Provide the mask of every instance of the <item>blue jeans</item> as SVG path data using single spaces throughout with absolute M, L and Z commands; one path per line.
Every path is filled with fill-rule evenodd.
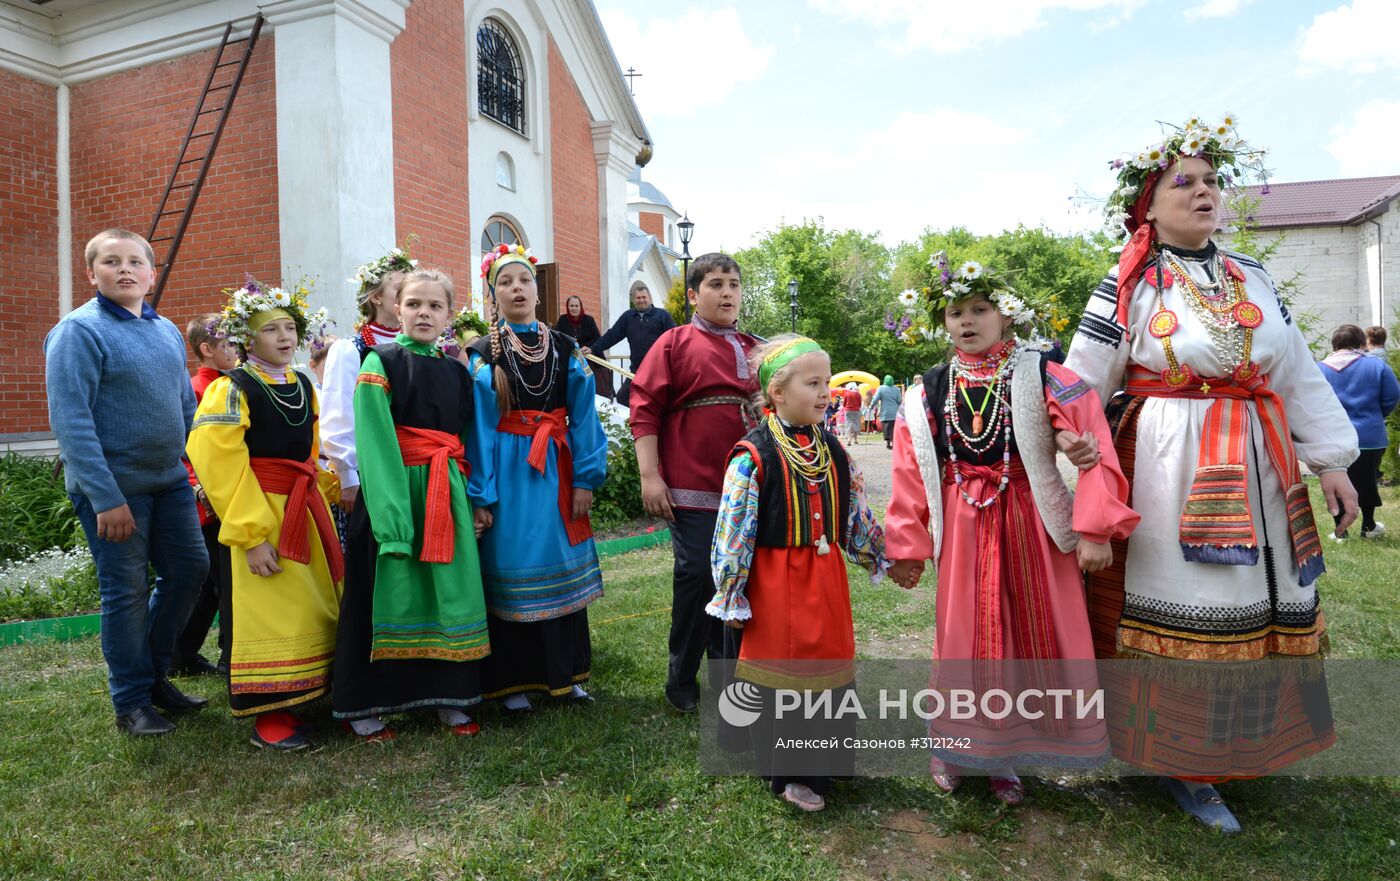
M 150 704 L 154 682 L 166 674 L 174 641 L 183 628 L 208 571 L 209 562 L 189 484 L 183 481 L 155 494 L 126 497 L 135 522 L 135 530 L 125 542 L 116 543 L 98 538 L 96 513 L 86 495 L 69 494 L 86 536 L 97 571 L 101 608 L 101 646 L 109 671 L 109 688 L 116 713 L 124 714 Z M 157 574 L 153 590 L 148 583 L 148 564 L 153 565 Z

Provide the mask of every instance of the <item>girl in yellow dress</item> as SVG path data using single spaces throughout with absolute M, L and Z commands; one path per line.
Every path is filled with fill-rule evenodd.
M 344 564 L 329 505 L 339 497 L 335 477 L 319 467 L 318 409 L 313 384 L 290 367 L 296 349 L 310 338 L 313 326 L 324 322 L 324 312 L 308 315 L 304 286 L 293 291 L 263 287 L 251 278 L 232 295 L 220 318 L 219 333 L 238 343 L 247 356 L 243 364 L 208 386 L 187 443 L 187 454 L 222 525 L 218 540 L 231 548 L 233 624 L 229 688 L 231 712 L 236 716 L 254 716 L 254 746 L 293 751 L 309 746 L 302 722 L 288 709 L 326 694 L 334 652 Z

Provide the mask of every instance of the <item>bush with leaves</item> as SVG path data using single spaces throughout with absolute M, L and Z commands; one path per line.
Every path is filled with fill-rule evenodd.
M 596 529 L 612 529 L 626 525 L 644 514 L 640 485 L 640 475 L 633 441 L 629 428 L 605 416 L 602 421 L 608 440 L 608 472 L 604 484 L 595 491 L 590 519 Z
M 81 527 L 64 487 L 63 477 L 54 475 L 54 460 L 25 456 L 12 452 L 0 457 L 0 563 L 24 558 L 41 551 L 55 548 L 66 550 L 85 544 Z
M 78 547 L 67 551 L 52 548 L 11 562 L 0 568 L 0 622 L 56 617 L 98 610 L 99 594 L 95 566 L 86 547 Z

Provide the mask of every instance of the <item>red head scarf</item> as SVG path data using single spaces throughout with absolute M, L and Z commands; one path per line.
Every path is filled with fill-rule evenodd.
M 1155 229 L 1146 217 L 1155 190 L 1163 175 L 1163 171 L 1159 169 L 1151 172 L 1147 177 L 1126 221 L 1130 237 L 1120 254 L 1118 266 L 1116 320 L 1121 327 L 1128 328 L 1128 312 L 1134 289 L 1141 278 L 1150 259 L 1155 246 Z
M 571 325 L 576 328 L 580 326 L 587 315 L 586 308 L 581 298 L 576 295 L 570 295 L 565 302 L 563 317 L 569 321 Z M 577 298 L 579 301 L 580 310 L 577 317 L 573 316 L 568 310 L 568 301 Z

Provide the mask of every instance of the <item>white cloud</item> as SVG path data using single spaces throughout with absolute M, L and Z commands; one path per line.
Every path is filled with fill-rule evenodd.
M 1184 10 L 1185 20 L 1192 21 L 1202 19 L 1229 17 L 1237 13 L 1252 0 L 1205 0 L 1197 5 Z
M 1388 101 L 1377 99 L 1370 101 L 1358 108 L 1350 125 L 1337 127 L 1332 133 L 1336 136 L 1325 148 L 1337 159 L 1340 174 L 1348 177 L 1393 174 L 1396 170 L 1394 151 L 1395 145 L 1400 142 L 1400 101 Z
M 1302 33 L 1298 47 L 1299 58 L 1306 64 L 1360 74 L 1369 73 L 1386 66 L 1400 68 L 1400 51 L 1396 46 L 1396 35 L 1400 30 L 1400 4 L 1392 0 L 1355 0 L 1349 5 L 1345 5 L 1315 17 L 1311 25 Z
M 1048 226 L 1060 230 L 1094 228 L 1100 220 L 1073 211 L 1068 197 L 1075 192 L 1074 170 L 1061 163 L 1036 161 L 1036 139 L 1046 132 L 1011 127 L 988 118 L 947 108 L 936 108 L 929 112 L 902 112 L 884 126 L 851 141 L 813 149 L 773 149 L 721 178 L 711 178 L 699 186 L 656 169 L 674 202 L 688 205 L 704 249 L 745 247 L 782 220 L 793 223 L 821 217 L 828 227 L 879 231 L 887 245 L 912 240 L 927 227 L 945 229 L 958 224 L 979 233 L 995 233 L 1019 223 Z
M 737 8 L 728 6 L 712 10 L 691 9 L 674 19 L 653 18 L 641 23 L 618 10 L 599 10 L 605 29 L 623 70 L 633 66 L 640 75 L 633 86 L 639 107 L 646 118 L 686 115 L 698 107 L 721 103 L 740 84 L 761 79 L 776 51 L 774 46 L 755 44 L 745 32 Z
M 1146 0 L 981 0 L 977 2 L 934 3 L 927 0 L 809 0 L 809 4 L 819 12 L 836 16 L 846 21 L 860 21 L 879 28 L 898 28 L 902 35 L 889 45 L 896 51 L 907 52 L 922 49 L 943 53 L 954 53 L 1020 35 L 1043 25 L 1046 14 L 1057 11 L 1094 12 L 1105 18 L 1097 25 L 1109 27 L 1125 18 Z

